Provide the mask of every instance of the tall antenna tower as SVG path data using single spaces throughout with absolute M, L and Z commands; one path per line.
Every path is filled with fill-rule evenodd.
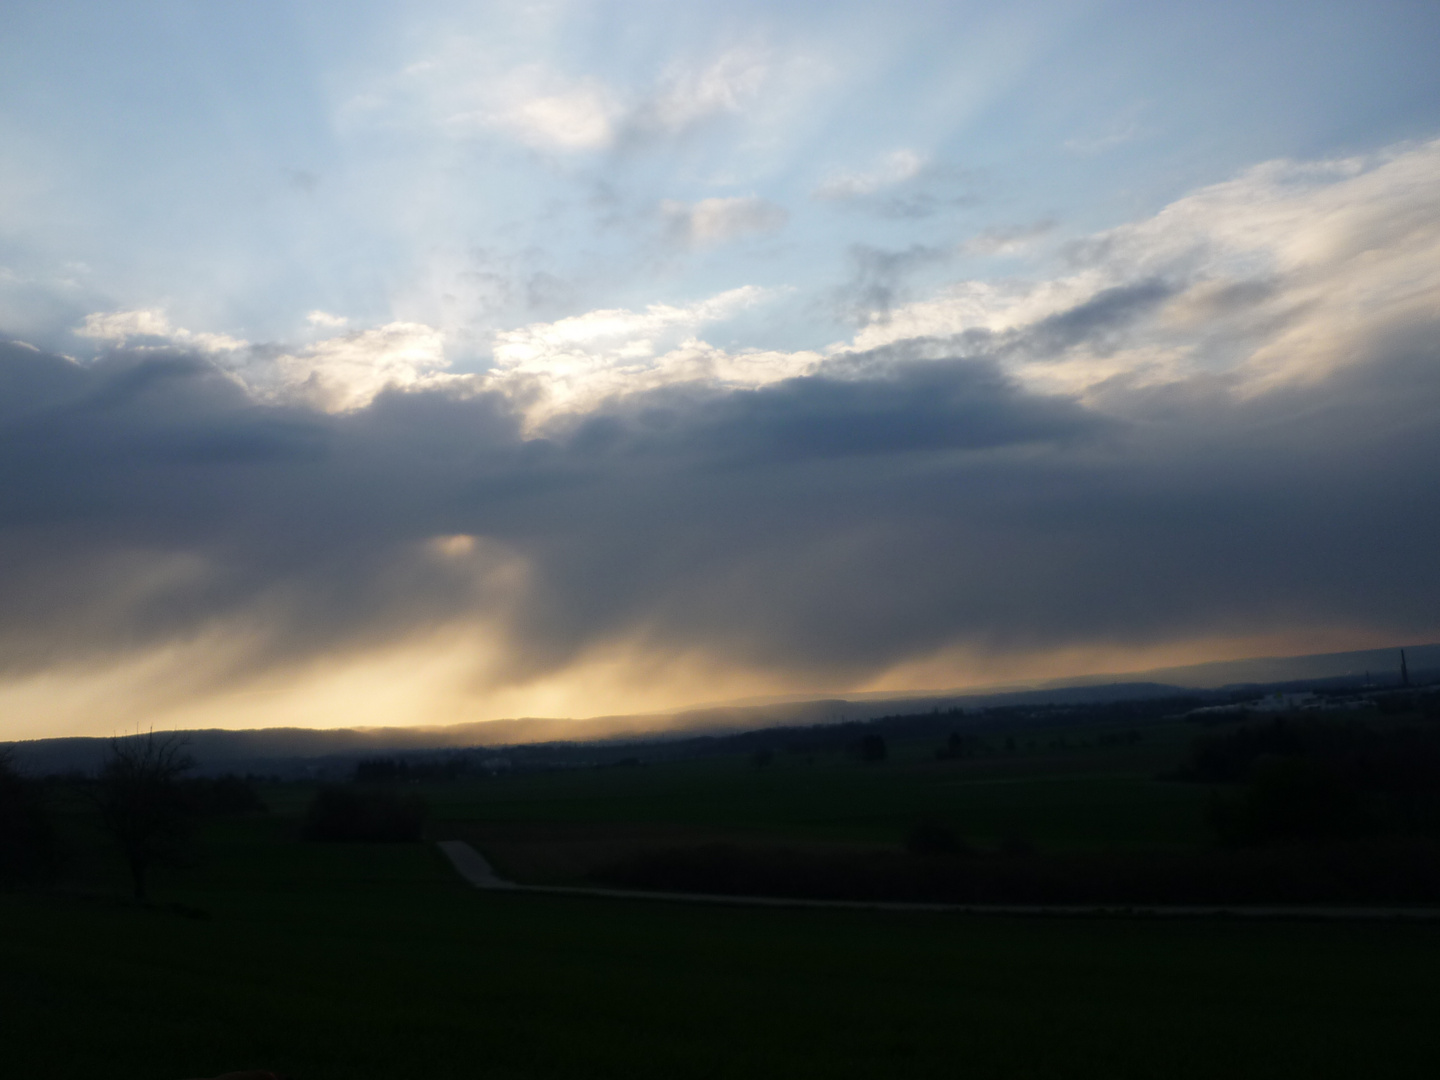
M 1400 653 L 1401 666 L 1400 664 L 1401 683 L 1402 687 L 1408 688 L 1410 685 L 1405 650 L 1401 648 Z

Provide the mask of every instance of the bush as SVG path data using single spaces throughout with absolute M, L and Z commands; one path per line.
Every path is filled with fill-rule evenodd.
M 400 795 L 390 790 L 335 785 L 321 788 L 309 807 L 302 829 L 302 835 L 309 840 L 336 842 L 412 842 L 420 839 L 427 808 L 423 800 L 416 794 Z
M 1310 841 L 1373 833 L 1403 836 L 1440 836 L 1440 730 L 1424 726 L 1323 721 L 1296 722 L 1282 719 L 1265 724 L 1246 725 L 1224 735 L 1196 740 L 1189 768 L 1178 775 L 1182 778 L 1245 785 L 1238 801 L 1215 804 L 1210 820 L 1222 840 L 1232 843 L 1264 843 L 1295 840 Z
M 947 742 L 935 751 L 936 758 L 941 760 L 952 759 L 965 759 L 978 756 L 986 749 L 983 742 L 977 735 L 963 735 L 957 732 L 952 732 L 949 736 Z
M 861 760 L 868 763 L 874 763 L 886 760 L 888 751 L 885 740 L 880 734 L 868 734 L 861 737 L 855 745 L 855 751 Z
M 374 757 L 362 759 L 356 763 L 353 776 L 354 781 L 361 784 L 384 784 L 420 781 L 453 780 L 472 771 L 476 761 L 471 755 L 462 752 L 416 758 L 395 757 Z
M 252 781 L 232 774 L 228 774 L 214 778 L 200 778 L 180 782 L 181 794 L 194 813 L 204 816 L 227 816 L 266 812 L 266 807 L 260 799 Z
M 0 752 L 0 884 L 13 884 L 43 878 L 53 870 L 56 859 L 56 846 L 54 833 L 45 804 L 44 791 L 39 783 L 22 775 L 13 768 L 8 754 Z
M 379 757 L 360 760 L 355 766 L 354 779 L 359 783 L 383 783 L 400 781 L 407 778 L 409 771 L 409 763 L 401 758 L 391 758 Z
M 1325 763 L 1302 757 L 1279 757 L 1260 760 L 1253 766 L 1251 780 L 1238 803 L 1216 802 L 1211 807 L 1211 822 L 1223 842 L 1244 844 L 1325 840 L 1358 835 L 1370 829 L 1358 791 Z

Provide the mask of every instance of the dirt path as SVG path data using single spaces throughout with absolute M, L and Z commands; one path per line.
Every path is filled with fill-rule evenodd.
M 1440 920 L 1440 908 L 1382 907 L 1178 905 L 1097 904 L 1093 905 L 957 904 L 913 902 L 857 901 L 669 892 L 569 886 L 526 886 L 500 878 L 481 853 L 463 840 L 438 841 L 438 846 L 465 880 L 477 888 L 539 894 L 762 907 L 879 910 L 902 912 L 951 912 L 991 915 L 1030 916 L 1140 916 L 1166 918 L 1300 919 L 1341 921 Z

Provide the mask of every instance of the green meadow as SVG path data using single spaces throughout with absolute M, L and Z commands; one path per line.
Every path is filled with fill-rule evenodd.
M 129 903 L 122 871 L 79 800 L 60 805 L 69 860 L 53 889 L 0 895 L 0 1004 L 9 1076 L 181 1079 L 243 1068 L 276 1068 L 299 1080 L 480 1077 L 1382 1077 L 1431 1076 L 1439 1056 L 1440 926 L 1423 923 L 1071 917 L 1023 918 L 863 910 L 774 909 L 474 891 L 460 881 L 432 844 L 320 844 L 299 839 L 300 820 L 314 788 L 292 783 L 263 790 L 270 813 L 204 823 L 191 865 L 158 871 L 150 906 Z M 938 762 L 932 741 L 894 745 L 886 762 L 866 765 L 840 754 L 779 754 L 764 767 L 745 755 L 425 783 L 431 839 L 462 834 L 534 880 L 582 880 L 587 862 L 638 846 L 713 838 L 796 845 L 894 848 L 918 815 L 947 822 L 979 846 L 1018 836 L 1045 850 L 1205 846 L 1204 787 L 1156 779 L 1189 735 L 1157 724 L 1138 745 L 1101 746 L 1100 739 L 1035 733 L 1033 750 Z
M 170 874 L 157 886 L 158 905 L 144 909 L 101 896 L 4 898 L 3 1009 L 10 1076 L 181 1078 L 243 1067 L 278 1068 L 297 1078 L 483 1077 L 982 1076 L 993 1077 L 1430 1076 L 1440 1050 L 1440 1025 L 1434 1024 L 1440 929 L 1429 925 L 1273 923 L 1136 919 L 1016 919 L 862 911 L 775 910 L 477 892 L 463 886 L 430 845 L 308 845 L 295 840 L 284 818 L 216 827 L 204 866 Z
M 1205 787 L 1156 779 L 1182 759 L 1195 727 L 1178 722 L 1151 724 L 1138 744 L 1104 745 L 1102 740 L 1130 729 L 1086 728 L 1040 729 L 1024 732 L 1008 754 L 997 737 L 990 753 L 963 760 L 936 760 L 936 735 L 891 742 L 885 762 L 865 765 L 843 750 L 787 753 L 781 744 L 763 766 L 741 754 L 594 768 L 519 773 L 476 783 L 431 786 L 426 792 L 436 815 L 517 880 L 543 884 L 578 884 L 596 864 L 635 850 L 710 842 L 820 849 L 896 849 L 919 820 L 938 821 L 981 850 L 1013 840 L 1053 852 L 1189 850 L 1210 842 L 1203 814 L 1209 792 Z

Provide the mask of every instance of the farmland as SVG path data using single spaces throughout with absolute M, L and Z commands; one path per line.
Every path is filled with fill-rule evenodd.
M 928 1076 L 1064 1077 L 1429 1075 L 1440 1046 L 1434 1015 L 1440 927 L 1430 923 L 1327 923 L 1081 918 L 1030 919 L 868 911 L 778 910 L 472 891 L 429 844 L 326 844 L 302 841 L 299 828 L 313 785 L 263 785 L 267 813 L 205 820 L 190 865 L 161 868 L 148 906 L 125 901 L 125 879 L 81 800 L 56 797 L 69 858 L 51 888 L 4 894 L 1 999 L 11 1061 L 22 1076 L 188 1077 L 243 1067 L 279 1068 L 301 1080 L 369 1077 Z M 1157 779 L 1195 735 L 1183 724 L 1155 723 L 1138 742 L 1036 730 L 1008 753 L 938 760 L 934 738 L 895 741 L 884 763 L 864 763 L 845 753 L 778 753 L 764 765 L 751 753 L 415 783 L 431 806 L 428 835 L 467 835 L 509 872 L 536 881 L 583 881 L 596 864 L 649 848 L 715 842 L 820 851 L 898 851 L 918 816 L 949 825 L 980 852 L 1010 838 L 1052 852 L 1206 851 L 1205 786 Z

